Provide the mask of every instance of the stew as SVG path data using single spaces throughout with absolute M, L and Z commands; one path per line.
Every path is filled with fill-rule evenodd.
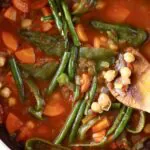
M 150 0 L 80 0 L 76 1 L 72 0 L 2 0 L 0 3 L 0 97 L 0 127 L 4 126 L 9 137 L 14 137 L 16 142 L 15 149 L 21 142 L 25 150 L 85 150 L 83 149 L 92 150 L 150 150 L 150 62 L 150 42 L 149 38 L 150 30 Z

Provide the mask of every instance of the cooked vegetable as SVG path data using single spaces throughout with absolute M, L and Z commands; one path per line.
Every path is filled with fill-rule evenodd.
M 57 137 L 54 142 L 56 144 L 61 144 L 64 139 L 68 133 L 72 126 L 76 117 L 79 110 L 80 109 L 81 101 L 78 101 L 75 105 L 73 109 L 66 122 L 63 128 L 60 133 Z
M 93 79 L 90 90 L 88 93 L 88 98 L 85 110 L 84 114 L 87 115 L 88 114 L 88 110 L 89 110 L 94 99 L 95 94 L 97 89 L 97 77 L 95 76 L 94 75 Z
M 136 127 L 137 128 L 132 129 L 132 128 L 127 127 L 127 131 L 134 134 L 140 133 L 144 128 L 145 126 L 145 113 L 142 111 L 139 112 L 140 116 L 139 121 Z
M 81 125 L 78 131 L 79 133 L 79 139 L 82 140 L 85 138 L 87 132 L 93 125 L 97 123 L 100 119 L 99 117 L 96 117 L 92 119 L 85 124 Z
M 106 135 L 107 135 L 107 136 L 112 134 L 116 129 L 121 121 L 125 113 L 126 109 L 125 105 L 124 107 L 123 105 L 122 108 L 121 108 L 119 113 L 118 114 L 112 126 L 108 131 Z
M 112 109 L 120 109 L 121 105 L 121 103 L 112 103 L 111 108 Z
M 74 100 L 74 102 L 79 99 L 80 95 L 80 86 L 79 85 L 75 85 L 74 94 L 73 102 Z
M 61 15 L 60 17 L 58 7 L 55 0 L 48 0 L 49 3 L 52 9 L 53 16 L 55 19 L 56 24 L 58 28 L 61 33 L 62 35 L 63 33 L 63 23 L 61 19 Z
M 57 69 L 58 65 L 58 63 L 54 61 L 50 62 L 48 62 L 42 65 L 30 64 L 20 64 L 20 66 L 22 69 L 23 70 L 31 76 L 37 79 L 47 80 L 51 78 L 54 74 Z
M 80 42 L 76 33 L 74 27 L 71 17 L 68 7 L 65 1 L 63 0 L 61 0 L 61 2 L 62 8 L 65 16 L 66 22 L 67 20 L 68 27 L 72 36 L 73 42 L 75 46 L 80 46 Z
M 49 15 L 51 16 L 45 16 L 41 17 L 41 21 L 45 22 L 49 21 L 54 20 L 54 19 L 53 15 Z
M 124 41 L 134 46 L 138 46 L 140 45 L 146 40 L 147 36 L 146 32 L 144 30 L 140 29 L 136 29 L 126 25 L 110 24 L 99 21 L 92 21 L 91 23 L 93 27 L 101 31 L 115 31 L 117 35 L 119 40 L 122 41 Z
M 57 82 L 58 82 L 60 86 L 65 85 L 67 85 L 69 83 L 69 79 L 67 75 L 68 74 L 63 73 L 62 74 L 61 73 L 59 77 L 58 75 Z
M 74 80 L 75 79 L 76 71 L 77 64 L 78 54 L 78 48 L 74 46 L 71 48 L 71 54 L 68 66 L 68 73 L 70 80 Z
M 53 91 L 55 88 L 57 84 L 57 78 L 61 75 L 59 74 L 63 73 L 66 67 L 69 60 L 70 54 L 70 52 L 65 52 L 62 58 L 61 63 L 55 75 L 49 85 L 47 90 L 47 94 L 50 95 Z
M 98 0 L 80 0 L 77 4 L 77 6 L 73 12 L 73 15 L 80 15 L 89 11 L 89 9 L 95 5 L 96 5 L 96 1 Z
M 58 150 L 71 150 L 69 148 L 65 147 L 55 144 L 50 143 L 50 142 L 43 139 L 37 138 L 34 138 L 27 140 L 25 144 L 25 150 L 36 150 L 34 149 L 39 150 L 51 150 L 49 149 Z
M 9 59 L 9 63 L 12 74 L 16 84 L 20 98 L 23 103 L 25 99 L 25 94 L 23 80 L 21 75 L 20 70 L 15 59 L 15 57 L 14 59 L 13 57 Z
M 64 39 L 60 36 L 51 36 L 45 33 L 43 33 L 36 31 L 20 30 L 20 34 L 24 39 L 28 41 L 32 44 L 39 48 L 40 50 L 45 52 L 47 55 L 54 56 L 59 56 L 63 55 L 63 53 L 65 50 L 65 43 Z
M 36 100 L 36 105 L 34 107 L 30 107 L 29 110 L 29 111 L 32 115 L 38 119 L 42 120 L 43 119 L 42 115 L 43 109 L 44 102 L 45 103 L 43 98 L 42 98 L 39 90 L 35 83 L 30 79 L 27 79 L 26 82 L 30 89 L 30 90 L 33 94 Z
M 69 136 L 69 143 L 70 143 L 74 142 L 75 138 L 76 138 L 79 127 L 80 124 L 83 117 L 86 105 L 86 99 L 84 99 L 84 101 L 83 99 L 79 109 L 78 113 L 75 120 L 71 130 L 71 132 Z

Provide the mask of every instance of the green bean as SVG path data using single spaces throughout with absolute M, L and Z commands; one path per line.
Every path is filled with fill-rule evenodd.
M 133 109 L 128 107 L 125 114 L 124 115 L 120 123 L 116 129 L 114 133 L 111 137 L 105 136 L 100 143 L 95 143 L 81 144 L 73 144 L 70 146 L 85 147 L 102 147 L 107 144 L 118 138 L 118 136 L 122 133 L 126 126 L 131 116 Z
M 97 117 L 93 118 L 85 124 L 82 125 L 79 129 L 79 136 L 80 140 L 83 140 L 85 137 L 85 135 L 90 128 L 97 123 L 100 119 L 100 117 Z
M 61 144 L 64 139 L 68 133 L 72 126 L 77 114 L 81 104 L 81 101 L 78 101 L 75 105 L 72 112 L 71 113 L 68 118 L 62 130 L 55 140 L 54 143 L 57 144 Z
M 82 102 L 77 115 L 71 130 L 71 132 L 69 136 L 69 143 L 72 143 L 75 139 L 77 135 L 80 123 L 81 123 L 81 120 L 83 117 L 86 105 L 86 100 L 85 98 Z
M 108 130 L 107 135 L 107 136 L 111 134 L 115 131 L 119 124 L 122 119 L 123 115 L 124 116 L 126 108 L 127 107 L 123 106 L 120 111 L 113 124 L 112 127 Z
M 59 74 L 63 73 L 67 65 L 69 59 L 70 53 L 71 52 L 65 52 L 62 58 L 61 64 L 60 65 L 55 75 L 49 85 L 47 90 L 47 94 L 50 95 L 53 91 L 55 88 L 57 84 L 57 78 L 61 75 Z
M 71 54 L 68 66 L 68 73 L 70 80 L 74 80 L 76 72 L 76 68 L 77 64 L 76 66 L 77 62 L 77 59 L 78 55 L 77 57 L 78 53 L 78 48 L 75 46 L 74 45 L 71 49 Z
M 137 126 L 135 126 L 137 127 L 133 129 L 128 127 L 127 126 L 127 131 L 134 134 L 140 133 L 143 129 L 145 125 L 145 113 L 142 111 L 139 112 L 140 116 Z
M 56 24 L 60 32 L 62 33 L 63 25 L 62 21 L 59 15 L 60 12 L 59 11 L 57 7 L 57 5 L 55 1 L 56 0 L 48 0 L 49 3 L 52 9 L 53 16 L 55 19 Z
M 67 5 L 65 1 L 63 0 L 61 0 L 61 3 L 64 14 L 68 25 L 68 27 L 72 36 L 73 42 L 75 46 L 80 46 L 80 42 L 74 27 L 73 22 L 72 22 L 70 13 Z
M 54 20 L 54 19 L 53 15 L 49 15 L 51 16 L 45 16 L 41 17 L 41 21 L 43 22 L 47 22 L 53 20 Z
M 23 103 L 25 99 L 25 94 L 23 81 L 21 75 L 19 68 L 16 61 L 14 57 L 13 57 L 9 59 L 9 63 L 12 74 L 16 84 L 20 98 Z
M 88 113 L 88 111 L 91 105 L 93 100 L 94 100 L 94 98 L 97 88 L 97 78 L 98 77 L 94 76 L 91 87 L 90 91 L 88 93 L 88 99 L 85 110 L 84 114 L 87 115 Z
M 80 95 L 80 86 L 79 85 L 75 85 L 74 96 L 73 100 L 74 102 L 78 100 Z
M 121 105 L 121 103 L 112 103 L 111 108 L 112 109 L 120 109 Z

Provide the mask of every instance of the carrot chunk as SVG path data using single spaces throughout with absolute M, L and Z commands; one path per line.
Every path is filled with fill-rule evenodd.
M 17 40 L 11 33 L 7 32 L 2 32 L 2 39 L 4 43 L 10 50 L 15 51 L 17 50 L 18 46 L 18 41 Z
M 97 124 L 92 127 L 92 132 L 94 133 L 99 132 L 109 127 L 110 126 L 110 122 L 109 121 L 106 117 L 104 118 L 97 123 Z
M 19 10 L 24 13 L 28 13 L 29 11 L 29 1 L 27 0 L 12 0 L 13 5 Z
M 12 21 L 16 21 L 17 16 L 17 12 L 15 8 L 14 7 L 10 7 L 5 11 L 4 16 L 4 17 Z
M 28 64 L 32 64 L 35 63 L 35 56 L 34 49 L 32 48 L 26 48 L 28 49 L 23 49 L 16 52 L 15 53 L 15 54 L 17 58 L 20 62 Z
M 61 100 L 57 99 L 53 99 L 55 100 L 51 100 L 50 103 L 47 104 L 44 110 L 44 114 L 47 116 L 52 117 L 58 116 L 64 113 L 65 112 L 65 108 L 64 107 L 61 103 Z
M 7 130 L 9 133 L 10 134 L 14 133 L 15 132 L 20 129 L 23 124 L 23 123 L 17 116 L 12 113 L 9 113 L 6 120 L 6 126 Z
M 48 2 L 47 0 L 40 0 L 33 2 L 31 5 L 31 9 L 39 9 L 44 7 Z

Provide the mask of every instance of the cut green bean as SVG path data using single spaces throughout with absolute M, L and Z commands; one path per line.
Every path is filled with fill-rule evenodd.
M 121 103 L 112 103 L 111 108 L 112 109 L 120 109 L 121 105 Z
M 61 3 L 64 14 L 68 25 L 68 27 L 72 36 L 73 42 L 75 46 L 80 46 L 80 42 L 74 27 L 71 17 L 68 7 L 65 1 L 63 0 L 61 0 Z
M 127 131 L 134 134 L 140 133 L 143 129 L 144 128 L 146 119 L 145 118 L 145 113 L 142 111 L 139 112 L 140 116 L 139 120 L 136 127 L 137 128 L 132 128 L 134 129 L 127 127 Z
M 54 20 L 54 19 L 53 15 L 49 15 L 51 16 L 45 16 L 41 17 L 41 21 L 44 22 L 48 22 L 52 20 Z
M 85 110 L 84 114 L 87 115 L 88 113 L 88 111 L 91 106 L 92 102 L 94 99 L 95 94 L 97 89 L 97 78 L 98 77 L 94 76 L 91 87 L 90 91 L 88 93 L 88 99 Z
M 77 65 L 78 52 L 78 48 L 75 46 L 74 45 L 71 49 L 71 54 L 68 66 L 68 73 L 70 80 L 74 80 L 75 78 L 76 70 L 76 65 L 77 67 L 76 63 Z
M 81 103 L 81 101 L 78 101 L 75 105 L 72 112 L 71 113 L 68 118 L 62 130 L 55 140 L 54 143 L 57 144 L 61 144 L 62 142 L 65 138 L 72 126 L 76 117 L 80 107 Z
M 70 52 L 65 52 L 62 58 L 61 64 L 60 65 L 55 75 L 49 85 L 47 91 L 47 95 L 53 94 L 52 93 L 53 91 L 57 85 L 57 79 L 60 75 L 61 74 L 63 73 L 66 67 L 69 60 Z
M 23 80 L 21 76 L 21 73 L 18 66 L 16 61 L 15 58 L 13 58 L 13 57 L 9 59 L 9 63 L 12 74 L 16 84 L 20 98 L 23 103 L 25 99 L 25 94 Z
M 127 107 L 123 106 L 120 111 L 113 124 L 112 127 L 108 130 L 107 135 L 107 136 L 111 134 L 115 131 L 119 124 L 122 119 L 123 115 L 124 116 L 126 108 Z

